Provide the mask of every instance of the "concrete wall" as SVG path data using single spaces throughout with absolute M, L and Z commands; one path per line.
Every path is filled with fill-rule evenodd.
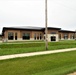
M 47 39 L 49 43 L 51 41 L 51 37 L 54 36 L 56 37 L 56 41 L 59 41 L 58 34 L 50 34 L 46 35 L 49 37 Z M 45 35 L 44 34 L 44 36 L 45 36 Z

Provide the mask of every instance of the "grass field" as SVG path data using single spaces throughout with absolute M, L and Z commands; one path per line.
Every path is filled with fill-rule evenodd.
M 43 42 L 38 43 L 40 42 L 36 43 L 38 42 L 27 43 L 23 43 L 19 42 L 21 43 L 11 43 L 7 44 L 9 43 L 4 43 L 0 44 L 0 57 L 2 55 L 15 54 L 21 53 L 34 52 L 41 51 L 45 51 L 45 43 Z M 76 41 L 63 41 L 59 42 L 49 42 L 48 45 L 48 50 L 53 50 L 62 49 L 71 48 L 75 48 L 76 46 Z
M 4 60 L 0 61 L 0 75 L 65 75 L 72 72 L 76 71 L 76 51 L 71 51 L 73 52 L 59 53 L 48 55 L 34 56 L 33 57 L 19 58 L 7 60 Z

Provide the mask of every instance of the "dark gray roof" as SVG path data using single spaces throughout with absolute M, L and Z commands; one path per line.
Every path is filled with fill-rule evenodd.
M 58 30 L 61 32 L 74 32 L 76 31 L 66 30 Z
M 26 30 L 24 29 L 29 30 L 45 30 L 45 27 L 40 27 L 28 26 L 19 26 L 21 27 L 18 26 L 16 27 L 3 27 L 3 31 L 6 29 L 17 29 Z M 76 31 L 65 30 L 61 30 L 61 28 L 53 27 L 46 27 L 49 29 L 56 29 L 60 31 L 61 32 L 74 32 Z
M 48 29 L 54 29 L 61 30 L 61 28 L 53 27 L 48 27 Z
M 28 26 L 21 26 L 19 27 L 7 27 L 10 28 L 15 28 L 26 29 L 42 29 L 42 27 L 38 27 Z
M 5 28 L 8 29 L 23 29 L 34 30 L 39 30 L 44 29 L 42 27 L 38 27 L 28 26 L 22 26 L 18 27 L 3 27 L 5 30 Z
M 41 30 L 46 28 L 44 27 L 39 27 L 27 26 L 22 26 L 18 27 L 3 27 L 3 29 L 22 29 L 35 30 Z M 49 29 L 56 29 L 60 30 L 62 28 L 50 27 L 46 27 Z
M 4 35 L 4 31 L 8 29 L 21 30 L 30 30 L 41 31 L 39 30 L 44 31 L 45 29 L 45 27 L 40 27 L 28 26 L 22 26 L 18 27 L 3 27 L 2 34 L 3 35 Z M 61 28 L 53 27 L 46 27 L 49 29 L 55 29 L 59 31 L 60 32 L 74 32 L 76 31 L 65 30 L 61 30 Z

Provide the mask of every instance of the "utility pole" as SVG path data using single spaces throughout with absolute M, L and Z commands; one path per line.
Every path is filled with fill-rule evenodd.
M 47 27 L 47 23 L 48 25 L 47 21 L 48 17 L 47 19 L 47 0 L 45 0 L 45 47 L 47 51 L 48 49 L 48 41 L 47 30 L 48 32 Z
M 76 39 L 76 29 L 75 31 L 75 41 Z

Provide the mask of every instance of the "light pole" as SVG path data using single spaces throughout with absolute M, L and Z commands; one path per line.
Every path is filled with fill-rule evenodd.
M 47 51 L 48 49 L 48 41 L 47 30 L 48 32 L 47 27 L 47 18 L 48 20 L 47 15 L 47 0 L 45 0 L 45 47 Z

